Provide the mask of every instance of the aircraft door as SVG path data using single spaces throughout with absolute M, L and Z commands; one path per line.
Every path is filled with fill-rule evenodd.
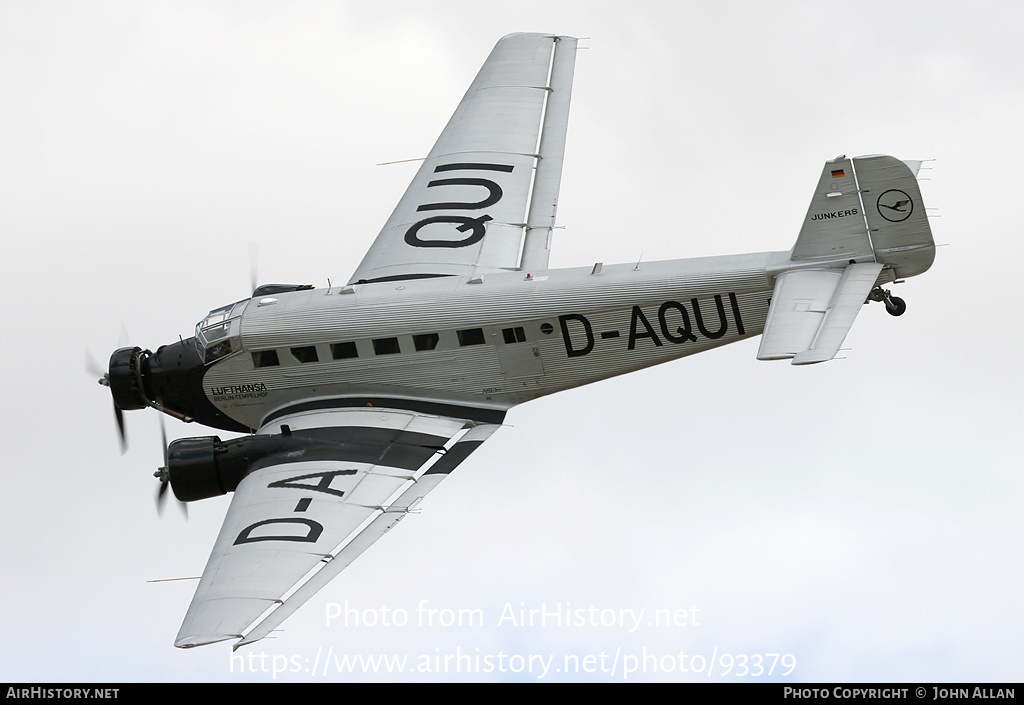
M 527 341 L 522 327 L 503 329 L 502 334 L 502 340 L 497 347 L 499 360 L 507 386 L 511 389 L 532 387 L 536 386 L 536 379 L 544 375 L 544 370 L 538 346 L 535 342 Z

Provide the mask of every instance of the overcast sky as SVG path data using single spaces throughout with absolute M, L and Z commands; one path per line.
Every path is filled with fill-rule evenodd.
M 1023 11 L 1017 2 L 516 2 L 503 9 L 476 2 L 70 2 L 7 0 L 0 4 L 0 231 L 4 243 L 3 448 L 3 574 L 4 681 L 519 680 L 767 680 L 735 674 L 772 666 L 778 681 L 1020 681 L 1024 676 L 1022 416 L 1019 163 L 1024 93 Z M 188 518 L 154 511 L 161 438 L 154 411 L 127 413 L 130 451 L 120 455 L 108 393 L 84 370 L 87 353 L 101 364 L 122 344 L 154 348 L 188 335 L 207 311 L 247 296 L 251 249 L 262 281 L 325 284 L 347 280 L 413 175 L 416 164 L 375 165 L 425 155 L 496 40 L 515 30 L 586 36 L 578 55 L 553 267 L 787 249 L 793 244 L 824 161 L 840 154 L 884 153 L 929 161 L 921 185 L 939 250 L 932 270 L 897 287 L 909 311 L 894 319 L 876 304 L 863 309 L 846 343 L 845 359 L 807 368 L 755 361 L 757 339 L 524 405 L 411 516 L 284 624 L 283 633 L 232 654 L 225 643 L 182 652 L 171 647 L 196 582 L 146 583 L 202 572 L 229 498 L 195 503 Z M 563 610 L 567 607 L 612 623 L 571 627 L 512 623 L 506 608 Z M 328 657 L 406 657 L 405 674 L 346 669 Z M 485 624 L 432 625 L 469 609 Z M 210 433 L 167 419 L 172 438 Z M 655 609 L 673 613 L 676 625 L 655 626 Z M 352 624 L 359 620 L 406 619 L 405 626 Z M 357 611 L 328 623 L 325 615 L 346 605 Z M 565 672 L 566 657 L 580 659 L 580 673 Z

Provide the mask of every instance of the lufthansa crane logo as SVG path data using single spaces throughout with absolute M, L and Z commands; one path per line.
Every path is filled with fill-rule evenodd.
M 902 190 L 894 189 L 890 189 L 881 194 L 877 201 L 877 210 L 882 217 L 891 222 L 901 222 L 907 219 L 913 213 L 913 202 L 909 195 Z

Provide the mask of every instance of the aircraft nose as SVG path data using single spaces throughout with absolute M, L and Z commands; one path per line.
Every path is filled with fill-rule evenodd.
M 186 414 L 195 393 L 192 377 L 196 371 L 202 369 L 202 363 L 190 339 L 159 348 L 155 353 L 136 347 L 120 348 L 111 355 L 107 374 L 101 382 L 110 388 L 120 426 L 120 412 L 153 407 L 180 418 Z
M 114 404 L 114 410 L 121 437 L 123 452 L 126 447 L 123 411 L 152 407 L 184 422 L 198 421 L 203 424 L 226 430 L 245 432 L 251 429 L 226 416 L 223 412 L 212 405 L 204 393 L 203 380 L 206 369 L 194 337 L 159 347 L 155 352 L 135 347 L 117 349 L 111 356 L 107 373 L 98 381 L 110 389 Z
M 144 394 L 163 412 L 183 420 L 190 420 L 197 416 L 197 408 L 201 408 L 205 398 L 202 391 L 202 378 L 204 371 L 204 365 L 193 337 L 160 347 L 156 352 L 145 359 L 144 381 L 145 385 Z

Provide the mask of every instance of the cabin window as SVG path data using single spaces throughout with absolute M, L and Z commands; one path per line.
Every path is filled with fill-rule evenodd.
M 523 327 L 516 327 L 512 328 L 507 328 L 502 330 L 503 337 L 505 344 L 510 344 L 522 342 L 526 341 L 525 331 Z
M 262 351 L 256 351 L 252 353 L 254 365 L 257 368 L 276 366 L 280 365 L 277 350 L 266 350 Z
M 377 355 L 396 354 L 400 352 L 398 338 L 392 337 L 393 338 L 375 339 L 372 341 L 375 354 Z
M 466 346 L 484 344 L 485 340 L 484 333 L 482 328 L 476 328 L 472 329 L 469 329 L 457 331 L 458 338 L 460 346 Z
M 439 341 L 439 335 L 435 333 L 428 334 L 412 335 L 414 346 L 416 351 L 425 351 L 435 349 Z
M 343 342 L 330 345 L 332 356 L 334 360 L 358 357 L 358 354 L 355 342 Z
M 292 355 L 299 363 L 311 363 L 319 361 L 315 346 L 304 346 L 302 347 L 296 347 L 289 349 Z

